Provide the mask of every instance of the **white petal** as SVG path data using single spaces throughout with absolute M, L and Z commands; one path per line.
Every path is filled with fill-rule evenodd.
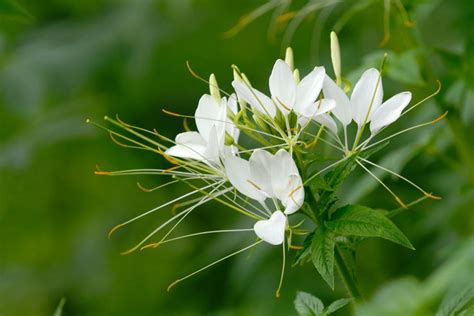
M 220 154 L 224 155 L 224 136 L 221 132 L 217 132 L 216 126 L 214 125 L 209 132 L 208 139 L 207 137 L 208 143 L 207 141 L 206 149 L 204 153 L 205 161 L 210 164 L 219 165 L 220 163 Z
M 198 132 L 185 132 L 177 135 L 175 141 L 177 145 L 173 146 L 166 150 L 165 154 L 175 157 L 198 160 L 200 161 L 204 160 L 207 143 Z
M 206 146 L 207 143 L 200 133 L 193 131 L 189 132 L 187 132 L 179 133 L 175 138 L 176 145 L 177 144 L 187 144 L 192 143 L 198 145 Z
M 219 121 L 222 114 L 222 110 L 220 106 L 212 96 L 206 94 L 201 97 L 199 101 L 198 106 L 195 112 L 195 119 L 198 131 L 206 140 L 213 125 L 221 125 L 224 123 Z
M 375 133 L 383 127 L 388 125 L 392 123 L 398 119 L 405 107 L 409 104 L 412 96 L 410 92 L 402 92 L 392 97 L 384 102 L 373 114 L 371 119 L 370 128 L 373 135 Z
M 281 149 L 273 156 L 272 161 L 271 167 L 272 181 L 272 186 L 273 192 L 277 198 L 281 200 L 286 198 L 288 194 L 289 190 L 288 186 L 290 177 L 295 174 L 299 174 L 296 165 L 291 156 L 285 149 Z
M 306 109 L 303 115 L 309 118 L 313 118 L 315 117 L 333 110 L 335 108 L 336 104 L 335 100 L 331 99 L 322 99 L 318 101 L 317 101 L 310 106 L 310 107 Z
M 296 98 L 296 83 L 294 79 L 292 71 L 286 62 L 280 59 L 278 59 L 274 65 L 272 72 L 269 79 L 269 86 L 272 97 L 280 108 L 284 114 L 293 108 Z
M 272 245 L 281 245 L 284 241 L 285 235 L 285 231 L 287 224 L 287 219 L 285 215 L 280 211 L 275 211 L 268 220 L 262 220 L 257 222 L 254 226 L 254 230 L 257 236 L 264 241 Z
M 285 195 L 281 197 L 281 201 L 285 209 L 284 213 L 289 215 L 295 212 L 300 209 L 303 204 L 304 200 L 304 189 L 302 184 L 302 180 L 299 174 L 292 174 L 288 179 L 287 191 Z
M 337 106 L 331 111 L 341 123 L 346 126 L 351 122 L 352 118 L 352 108 L 351 110 L 349 99 L 344 91 L 339 87 L 336 84 L 330 77 L 326 76 L 323 85 L 323 89 L 324 97 L 326 98 L 335 100 Z
M 226 118 L 226 124 L 225 129 L 228 134 L 233 137 L 235 143 L 238 143 L 239 135 L 240 135 L 240 131 L 231 120 L 227 117 Z M 235 94 L 231 94 L 226 104 L 227 108 L 234 114 L 237 114 L 238 110 L 237 103 L 237 97 Z
M 263 192 L 270 197 L 274 197 L 271 180 L 272 176 L 271 171 L 271 166 L 274 156 L 267 151 L 260 149 L 256 149 L 252 154 L 249 160 L 250 168 L 251 180 L 260 187 Z
M 297 87 L 296 102 L 293 110 L 297 113 L 300 114 L 304 112 L 306 108 L 307 108 L 316 101 L 321 91 L 325 76 L 325 71 L 324 67 L 316 67 L 311 73 L 304 77 Z
M 241 193 L 253 199 L 260 201 L 264 201 L 266 197 L 251 183 L 251 178 L 250 173 L 249 162 L 239 157 L 235 156 L 227 156 L 224 163 L 227 176 L 232 185 Z
M 353 120 L 360 126 L 364 123 L 366 116 L 369 123 L 371 115 L 382 103 L 383 93 L 382 82 L 379 71 L 373 68 L 371 68 L 363 73 L 363 74 L 355 86 L 351 96 L 351 105 L 353 112 Z M 370 107 L 371 113 L 367 114 Z
M 315 117 L 313 117 L 313 120 L 326 127 L 330 130 L 335 134 L 337 134 L 337 125 L 332 117 L 328 114 L 322 114 Z
M 235 93 L 232 93 L 229 97 L 229 98 L 227 102 L 227 107 L 231 110 L 233 114 L 237 114 L 238 110 L 237 101 L 237 97 Z
M 232 84 L 239 98 L 252 106 L 256 110 L 264 114 L 268 114 L 272 117 L 275 117 L 276 113 L 276 109 L 275 105 L 271 99 L 264 94 L 257 90 L 253 88 L 251 88 L 245 83 L 240 80 L 233 80 Z

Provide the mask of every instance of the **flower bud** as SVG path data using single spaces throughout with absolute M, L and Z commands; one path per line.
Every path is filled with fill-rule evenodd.
M 291 47 L 286 48 L 285 61 L 292 70 L 294 69 L 294 60 L 293 51 Z
M 339 43 L 337 35 L 334 31 L 330 33 L 331 44 L 330 42 L 331 50 L 331 55 L 332 63 L 334 71 L 336 77 L 336 81 L 337 85 L 341 85 L 341 60 Z
M 221 98 L 221 97 L 218 85 L 216 78 L 214 74 L 211 74 L 209 80 L 209 87 L 211 96 L 214 97 L 217 102 L 220 102 Z

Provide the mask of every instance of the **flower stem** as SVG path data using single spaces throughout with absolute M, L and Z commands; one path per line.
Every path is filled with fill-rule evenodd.
M 344 259 L 338 246 L 336 244 L 335 251 L 335 259 L 336 265 L 347 290 L 351 296 L 354 300 L 358 301 L 362 300 L 362 296 L 359 290 L 355 279 L 349 269 Z

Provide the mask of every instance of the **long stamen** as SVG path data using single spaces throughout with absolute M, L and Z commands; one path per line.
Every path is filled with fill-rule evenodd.
M 227 96 L 230 96 L 230 94 L 220 88 L 216 85 L 214 84 L 210 84 L 210 82 L 197 74 L 191 67 L 190 62 L 188 61 L 186 61 L 186 65 L 188 70 L 192 76 L 201 81 L 217 89 L 221 92 Z
M 327 166 L 318 172 L 311 176 L 305 181 L 304 180 L 303 186 L 310 182 L 313 179 L 325 171 L 335 166 L 348 159 L 348 157 L 345 157 Z
M 439 197 L 427 192 L 410 180 L 395 172 L 382 166 L 372 162 L 368 160 L 361 157 L 357 158 L 369 164 L 387 172 L 401 179 L 410 184 L 417 189 L 423 193 L 426 197 L 437 200 L 441 199 L 441 197 Z
M 164 113 L 169 114 L 176 117 L 185 118 L 199 119 L 222 123 L 225 124 L 234 125 L 238 128 L 242 130 L 246 130 L 270 137 L 275 138 L 275 139 L 284 141 L 285 140 L 281 137 L 256 129 L 243 125 L 233 123 L 235 122 L 230 122 L 226 120 L 220 120 L 206 117 L 202 117 L 198 116 L 188 115 L 172 112 L 165 109 L 161 109 Z
M 130 249 L 126 251 L 121 253 L 122 255 L 126 255 L 131 253 L 135 251 L 140 248 L 143 244 L 157 233 L 162 229 L 168 225 L 168 224 L 181 217 L 185 217 L 196 208 L 199 206 L 204 204 L 213 199 L 211 198 L 213 197 L 206 197 L 204 198 L 194 205 L 190 206 L 190 207 L 174 216 L 170 219 L 158 227 L 150 233 L 135 246 Z M 218 196 L 219 194 L 215 195 Z
M 414 109 L 421 104 L 432 98 L 438 94 L 441 90 L 442 86 L 440 81 L 438 80 L 436 80 L 436 81 L 438 85 L 437 89 L 431 94 L 426 97 L 409 108 L 400 115 L 400 117 L 406 114 Z
M 397 203 L 401 205 L 403 208 L 407 208 L 406 204 L 382 181 L 373 173 L 361 163 L 357 160 L 356 161 L 357 165 L 358 164 L 367 172 L 378 182 L 393 196 Z
M 193 237 L 211 234 L 228 233 L 250 232 L 254 230 L 253 228 L 250 228 L 246 229 L 239 229 L 217 230 L 205 231 L 184 235 L 168 239 L 156 243 L 152 243 L 144 246 L 139 250 L 144 250 L 150 248 L 156 248 L 161 245 L 164 244 L 175 241 Z
M 262 218 L 262 216 L 266 217 L 268 214 L 263 211 L 247 200 L 242 197 L 236 192 L 233 196 L 234 198 L 229 197 L 226 193 L 222 196 L 229 201 L 237 207 L 253 215 L 257 218 Z M 234 200 L 237 198 L 242 202 L 249 206 L 254 210 L 259 213 L 261 214 L 259 215 L 240 204 L 236 201 Z
M 167 291 L 170 291 L 171 288 L 175 286 L 179 283 L 203 271 L 227 259 L 231 257 L 241 253 L 253 247 L 254 247 L 262 242 L 262 240 L 260 240 L 256 242 L 239 250 L 234 252 L 219 259 L 195 271 L 173 282 L 168 286 Z
M 282 248 L 282 258 L 283 256 L 282 262 L 282 266 L 279 283 L 278 287 L 275 293 L 276 298 L 279 298 L 280 296 L 280 291 L 283 283 L 285 270 L 286 262 L 286 256 L 285 245 L 285 241 L 283 241 Z
M 378 141 L 366 147 L 361 148 L 365 150 L 366 150 L 375 146 L 379 144 L 397 136 L 406 132 L 419 128 L 429 125 L 435 124 L 444 118 L 448 113 L 448 111 L 442 114 L 442 115 L 431 121 L 419 124 L 405 129 L 393 134 Z
M 111 238 L 112 234 L 120 228 L 125 226 L 137 220 L 154 212 L 167 206 L 175 203 L 187 197 L 197 193 L 201 190 L 206 189 L 210 187 L 215 185 L 214 183 L 187 193 L 179 197 L 165 203 L 148 211 L 141 214 L 127 221 L 117 225 L 111 229 L 108 235 L 109 240 Z
M 213 199 L 218 202 L 229 207 L 230 208 L 242 214 L 250 217 L 256 220 L 260 220 L 265 219 L 260 216 L 243 208 L 239 205 L 238 207 L 227 202 L 223 200 L 218 197 L 214 197 Z M 197 189 L 198 191 L 206 195 L 208 194 L 208 193 L 198 188 Z M 190 182 L 185 182 L 186 184 L 192 188 L 196 188 L 196 187 L 189 183 Z M 225 194 L 223 196 L 225 199 Z
M 166 239 L 179 225 L 191 212 L 199 206 L 211 200 L 212 200 L 214 192 L 218 191 L 218 189 L 225 183 L 221 183 L 221 184 L 217 186 L 210 192 L 209 191 L 210 196 L 209 197 L 205 196 L 196 204 L 194 206 L 187 214 L 180 218 L 176 224 L 163 236 L 159 243 L 160 243 Z M 220 192 L 215 196 L 221 195 Z M 225 190 L 221 191 L 224 192 Z
M 149 193 L 155 191 L 159 189 L 175 183 L 179 182 L 179 180 L 173 180 L 168 182 L 152 188 L 146 188 L 139 182 L 137 182 L 137 184 L 138 188 L 144 192 Z

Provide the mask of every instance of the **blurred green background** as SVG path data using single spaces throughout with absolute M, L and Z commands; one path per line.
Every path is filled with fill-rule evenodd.
M 156 177 L 100 177 L 93 174 L 97 163 L 104 170 L 168 167 L 160 156 L 116 147 L 107 134 L 85 123 L 86 117 L 101 122 L 103 116 L 119 114 L 124 121 L 172 136 L 183 130 L 182 121 L 164 114 L 162 108 L 192 115 L 200 95 L 207 92 L 207 86 L 190 75 L 184 63 L 189 60 L 194 70 L 205 77 L 214 71 L 222 88 L 230 92 L 231 64 L 237 64 L 261 90 L 266 90 L 270 69 L 288 43 L 295 49 L 296 64 L 304 74 L 315 65 L 324 65 L 330 74 L 329 31 L 338 30 L 342 51 L 343 73 L 352 83 L 366 66 L 377 65 L 384 52 L 389 52 L 384 87 L 387 96 L 408 88 L 418 101 L 436 90 L 436 79 L 442 81 L 442 92 L 395 125 L 395 130 L 429 120 L 449 110 L 448 117 L 439 124 L 404 135 L 379 154 L 381 164 L 400 172 L 421 186 L 443 197 L 442 201 L 425 201 L 394 219 L 418 250 L 411 251 L 381 240 L 364 241 L 357 258 L 358 277 L 367 302 L 356 309 L 360 315 L 431 315 L 442 301 L 467 284 L 474 284 L 474 105 L 474 5 L 471 0 L 433 1 L 414 0 L 399 1 L 294 1 L 287 10 L 299 12 L 292 20 L 275 22 L 284 1 L 271 1 L 274 7 L 231 38 L 222 35 L 238 23 L 238 19 L 266 2 L 259 0 L 226 1 L 214 0 L 47 0 L 0 0 L 0 315 L 52 315 L 62 296 L 67 299 L 62 315 L 295 315 L 292 302 L 298 289 L 313 293 L 327 303 L 346 295 L 340 282 L 331 292 L 310 264 L 295 268 L 288 267 L 281 299 L 274 299 L 281 262 L 281 251 L 265 245 L 250 255 L 240 255 L 177 286 L 168 294 L 165 287 L 177 278 L 254 240 L 252 235 L 197 238 L 126 256 L 119 255 L 171 215 L 168 208 L 117 233 L 110 242 L 106 233 L 117 224 L 185 192 L 184 188 L 172 187 L 146 194 L 136 187 L 137 180 L 148 188 L 166 181 Z M 357 202 L 389 210 L 397 207 L 391 197 L 372 180 L 358 170 L 341 191 L 341 202 Z M 181 233 L 226 227 L 241 227 L 249 224 L 219 204 L 212 203 L 192 215 L 180 226 Z M 420 194 L 398 180 L 383 174 L 387 183 L 408 202 Z M 391 36 L 383 47 L 384 23 Z M 409 28 L 406 15 L 414 24 Z M 348 307 L 338 314 L 349 314 Z

